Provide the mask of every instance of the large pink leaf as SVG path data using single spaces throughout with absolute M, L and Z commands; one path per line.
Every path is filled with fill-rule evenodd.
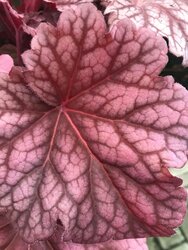
M 170 235 L 174 233 L 174 228 L 181 224 L 186 210 L 186 192 L 179 186 L 183 182 L 169 173 L 167 167 L 180 167 L 185 164 L 187 151 L 188 95 L 185 89 L 178 84 L 174 84 L 171 77 L 162 78 L 157 76 L 167 61 L 166 53 L 167 49 L 164 40 L 151 31 L 144 29 L 137 30 L 130 20 L 119 21 L 106 35 L 106 26 L 102 14 L 91 4 L 83 4 L 74 9 L 69 9 L 61 15 L 56 28 L 49 24 L 41 24 L 31 44 L 33 49 L 24 53 L 23 60 L 29 71 L 24 73 L 25 80 L 33 91 L 46 103 L 45 107 L 27 88 L 21 77 L 2 75 L 0 85 L 2 99 L 0 103 L 1 116 L 0 121 L 1 140 L 0 163 L 1 170 L 0 175 L 0 207 L 8 210 L 10 219 L 16 223 L 24 240 L 28 242 L 49 237 L 53 233 L 57 220 L 63 224 L 63 240 L 78 243 L 95 243 L 107 241 L 111 239 L 144 238 L 150 235 Z
M 169 41 L 169 50 L 177 56 L 184 56 L 183 64 L 188 67 L 188 44 L 187 40 L 188 36 L 188 1 L 186 0 L 130 0 L 105 0 L 105 6 L 107 4 L 106 13 L 113 13 L 110 18 L 110 23 L 115 19 L 119 20 L 123 18 L 128 17 L 138 25 L 136 26 L 143 27 L 141 26 L 148 27 L 158 32 L 163 36 L 167 37 Z
M 62 11 L 70 7 L 76 6 L 76 5 L 80 4 L 93 2 L 93 0 L 45 0 L 43 1 L 48 2 L 56 4 L 57 9 L 60 11 Z

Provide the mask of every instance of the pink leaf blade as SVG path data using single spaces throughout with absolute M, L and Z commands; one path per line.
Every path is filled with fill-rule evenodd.
M 177 56 L 183 56 L 184 60 L 183 62 L 184 66 L 188 66 L 186 58 L 187 58 L 186 47 L 188 32 L 188 13 L 188 5 L 186 0 L 176 1 L 178 0 L 170 0 L 161 1 L 163 0 L 151 1 L 140 1 L 132 0 L 130 1 L 124 0 L 105 1 L 106 9 L 106 14 L 111 13 L 109 20 L 111 24 L 116 20 L 128 17 L 139 27 L 146 27 L 150 28 L 165 37 L 169 39 L 169 48 L 171 52 Z
M 186 192 L 180 186 L 181 180 L 171 175 L 167 169 L 171 164 L 168 158 L 172 157 L 174 165 L 178 166 L 183 163 L 176 160 L 182 156 L 186 157 L 187 147 L 186 135 L 187 108 L 187 92 L 174 84 L 169 76 L 163 80 L 158 75 L 166 63 L 167 48 L 162 38 L 149 30 L 144 38 L 141 34 L 141 30 L 135 28 L 130 20 L 119 21 L 106 35 L 106 25 L 103 17 L 92 4 L 82 4 L 61 14 L 57 27 L 47 24 L 41 25 L 32 41 L 32 50 L 26 52 L 23 56 L 28 71 L 24 71 L 24 78 L 16 90 L 8 88 L 10 80 L 1 80 L 1 97 L 8 96 L 8 101 L 4 101 L 0 107 L 9 119 L 1 117 L 3 142 L 0 153 L 0 182 L 1 186 L 0 201 L 0 208 L 8 211 L 9 218 L 18 226 L 20 236 L 30 244 L 37 240 L 44 240 L 50 237 L 58 224 L 62 224 L 64 241 L 85 244 L 101 243 L 112 239 L 117 240 L 163 235 L 168 236 L 174 234 L 174 229 L 182 223 L 186 208 Z M 172 111 L 182 115 L 182 120 L 171 121 L 173 127 L 164 121 L 160 110 L 158 117 L 161 124 L 147 126 L 146 122 L 136 117 L 148 106 L 147 102 L 156 106 L 159 97 L 163 99 L 165 110 L 171 101 L 175 101 Z M 107 98 L 110 105 L 114 102 L 115 113 L 110 114 L 107 107 L 101 101 L 100 91 Z M 166 134 L 160 130 L 163 125 L 172 130 Z M 118 96 L 122 91 L 124 102 L 124 112 L 121 108 L 122 101 Z M 10 124 L 10 115 L 14 116 L 13 133 Z M 138 102 L 138 113 L 136 107 L 131 109 L 131 103 Z M 90 98 L 91 103 L 86 103 L 83 97 Z M 130 99 L 130 103 L 125 101 L 127 95 Z M 182 104 L 176 101 L 182 97 Z M 126 108 L 133 112 L 128 115 Z M 16 119 L 17 112 L 22 116 Z M 179 138 L 184 142 L 183 147 L 180 142 Z M 32 93 L 27 84 L 35 92 Z M 25 94 L 25 88 L 29 93 Z

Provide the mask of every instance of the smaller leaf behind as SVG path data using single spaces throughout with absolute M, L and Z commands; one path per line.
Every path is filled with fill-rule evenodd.
M 105 13 L 107 14 L 111 13 L 109 19 L 109 23 L 112 24 L 115 20 L 119 20 L 127 17 L 131 19 L 139 27 L 146 27 L 150 28 L 155 31 L 156 31 L 169 40 L 169 50 L 177 56 L 183 56 L 183 65 L 188 67 L 187 37 L 188 39 L 188 4 L 187 0 L 152 0 L 148 1 L 138 0 L 108 0 L 104 1 L 106 8 Z

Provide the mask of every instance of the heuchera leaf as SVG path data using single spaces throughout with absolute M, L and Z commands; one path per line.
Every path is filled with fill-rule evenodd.
M 63 240 L 78 243 L 100 243 L 111 239 L 142 238 L 161 235 L 166 236 L 173 234 L 175 228 L 181 224 L 186 210 L 186 191 L 180 187 L 182 180 L 171 175 L 166 167 L 182 167 L 186 161 L 188 132 L 188 93 L 182 86 L 174 83 L 171 77 L 158 77 L 159 73 L 167 61 L 165 41 L 150 30 L 143 28 L 137 30 L 130 20 L 119 21 L 107 34 L 104 16 L 91 4 L 81 4 L 77 8 L 67 10 L 61 14 L 56 27 L 49 24 L 41 24 L 31 44 L 32 49 L 23 54 L 23 59 L 28 71 L 23 73 L 24 81 L 21 72 L 11 72 L 10 76 L 1 73 L 0 132 L 0 169 L 0 208 L 8 210 L 9 218 L 18 226 L 20 235 L 29 243 L 37 239 L 43 240 L 52 234 L 58 219 L 63 226 Z M 34 96 L 33 91 L 42 101 Z M 32 90 L 28 90 L 27 83 Z
M 115 241 L 111 240 L 104 243 L 89 245 L 84 244 L 66 243 L 62 241 L 62 234 L 61 236 L 62 230 L 58 225 L 54 233 L 51 237 L 44 241 L 38 241 L 32 244 L 28 244 L 22 240 L 13 224 L 7 219 L 6 214 L 0 214 L 0 249 L 12 250 L 16 249 L 23 250 L 50 250 L 54 249 L 59 250 L 100 250 L 104 249 L 113 250 L 147 250 L 146 239 L 130 239 Z
M 56 4 L 56 6 L 59 11 L 62 11 L 69 8 L 70 7 L 76 6 L 76 5 L 80 4 L 93 2 L 93 0 L 45 0 L 43 1 L 48 2 Z
M 188 0 L 125 0 L 105 0 L 105 4 L 107 7 L 105 13 L 109 13 L 113 12 L 109 20 L 110 24 L 115 20 L 119 20 L 126 17 L 130 18 L 137 26 L 142 27 L 148 27 L 155 31 L 159 32 L 163 36 L 168 38 L 169 42 L 169 48 L 171 52 L 177 56 L 183 56 L 183 64 L 188 67 L 188 44 L 187 40 L 188 34 Z

